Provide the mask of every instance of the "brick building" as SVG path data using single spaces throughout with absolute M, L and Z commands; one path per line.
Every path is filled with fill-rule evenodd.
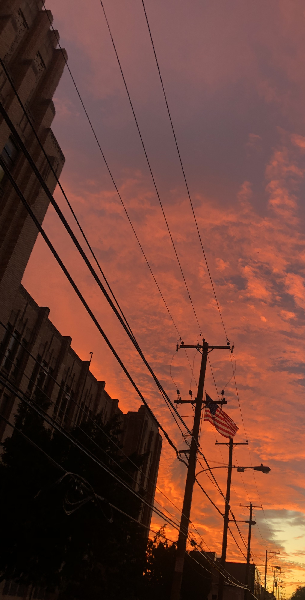
M 161 449 L 161 438 L 156 424 L 143 405 L 137 412 L 130 412 L 125 415 L 120 411 L 117 400 L 111 398 L 105 389 L 105 382 L 97 380 L 89 370 L 90 362 L 81 360 L 71 348 L 71 338 L 60 333 L 49 319 L 49 309 L 38 305 L 21 284 L 24 271 L 37 237 L 37 229 L 0 167 L 0 373 L 34 401 L 38 390 L 50 398 L 50 415 L 67 428 L 80 423 L 89 416 L 101 414 L 105 423 L 115 412 L 121 418 L 123 451 L 127 454 L 145 454 L 145 461 L 134 485 L 136 489 L 145 488 L 147 502 L 153 503 Z M 64 156 L 50 128 L 56 112 L 52 99 L 64 69 L 67 53 L 57 48 L 58 34 L 51 29 L 52 13 L 43 9 L 43 0 L 0 0 L 0 54 L 55 172 L 59 177 L 64 164 Z M 39 221 L 43 221 L 49 202 L 5 122 L 0 118 L 0 154 Z M 2 67 L 0 67 L 0 100 L 53 194 L 56 184 L 55 178 Z M 0 387 L 0 440 L 12 430 L 1 415 L 12 423 L 19 401 L 3 383 Z M 149 525 L 152 511 L 144 505 L 141 517 L 143 524 Z

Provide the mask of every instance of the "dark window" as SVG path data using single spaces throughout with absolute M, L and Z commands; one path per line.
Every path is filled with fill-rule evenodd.
M 14 360 L 19 348 L 19 344 L 21 336 L 18 332 L 14 332 L 14 334 L 10 334 L 10 337 L 6 346 L 3 357 L 2 356 L 1 367 L 2 368 L 9 372 L 14 364 Z
M 38 355 L 36 360 L 34 366 L 31 378 L 30 378 L 28 386 L 28 391 L 31 392 L 32 392 L 34 386 L 40 369 L 40 365 L 39 364 L 42 358 L 40 355 Z
M 1 154 L 2 157 L 6 165 L 10 168 L 14 165 L 18 152 L 18 148 L 12 137 L 11 136 L 5 145 Z

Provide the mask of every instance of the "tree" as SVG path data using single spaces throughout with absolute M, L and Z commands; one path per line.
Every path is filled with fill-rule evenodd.
M 153 539 L 149 540 L 147 550 L 146 567 L 144 575 L 145 589 L 143 600 L 154 600 L 156 597 L 159 600 L 166 600 L 170 597 L 176 554 L 176 544 L 167 540 L 165 533 L 165 525 L 155 535 Z M 181 596 L 182 600 L 206 600 L 211 587 L 212 577 L 210 564 L 204 554 L 199 551 L 194 550 L 186 553 L 182 585 Z
M 57 588 L 61 600 L 84 598 L 91 600 L 103 597 L 112 600 L 122 597 L 128 599 L 136 598 L 135 593 L 141 582 L 145 559 L 145 540 L 142 529 L 119 510 L 137 519 L 141 505 L 140 500 L 82 451 L 61 434 L 46 427 L 41 417 L 31 409 L 21 404 L 16 420 L 16 427 L 23 432 L 15 430 L 11 438 L 5 441 L 0 466 L 0 577 L 52 591 Z M 84 422 L 81 428 L 75 428 L 69 434 L 90 453 L 94 454 L 116 476 L 130 484 L 136 468 L 131 466 L 117 448 L 119 441 L 119 422 L 115 419 L 103 428 L 101 420 Z M 47 455 L 51 456 L 63 469 L 48 459 Z M 111 503 L 120 510 L 110 508 Z M 141 458 L 133 457 L 140 464 Z
M 305 586 L 298 586 L 294 593 L 292 594 L 291 599 L 292 600 L 305 600 Z

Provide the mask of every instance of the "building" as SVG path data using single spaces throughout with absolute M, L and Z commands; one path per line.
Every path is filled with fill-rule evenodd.
M 246 584 L 246 563 L 230 562 L 225 563 L 225 570 L 229 580 L 231 581 L 225 580 L 224 585 L 223 596 L 224 600 L 244 600 L 245 596 L 244 587 Z M 248 594 L 248 599 L 255 597 L 259 599 L 265 600 L 264 592 L 264 588 L 262 588 L 259 573 L 255 565 L 250 563 L 248 577 L 248 583 L 251 594 Z M 218 600 L 219 569 L 216 566 L 212 567 L 212 587 L 207 600 Z M 216 565 L 219 561 L 214 553 L 213 561 Z
M 16 89 L 32 121 L 55 172 L 59 177 L 64 164 L 64 156 L 51 130 L 51 125 L 55 115 L 55 109 L 52 98 L 63 72 L 66 55 L 56 48 L 58 41 L 57 34 L 50 29 L 52 18 L 50 11 L 42 11 L 42 0 L 0 0 L 0 55 L 14 83 Z M 0 296 L 1 300 L 0 321 L 7 323 L 10 311 L 38 233 L 29 216 L 9 183 L 1 171 L 0 202 Z M 49 202 L 46 196 L 39 186 L 33 172 L 29 168 L 27 160 L 19 150 L 6 123 L 2 120 L 0 126 L 0 145 L 1 155 L 40 222 L 42 222 L 47 210 Z M 29 122 L 2 67 L 0 77 L 0 99 L 23 141 L 31 153 L 51 192 L 55 189 L 56 182 L 44 155 L 31 129 Z
M 161 449 L 161 440 L 156 423 L 143 405 L 138 412 L 121 413 L 117 399 L 112 399 L 105 389 L 105 382 L 97 380 L 90 371 L 90 361 L 82 361 L 71 348 L 71 338 L 60 334 L 49 319 L 49 309 L 38 305 L 21 284 L 23 274 L 37 237 L 37 229 L 1 168 L 0 173 L 0 373 L 2 380 L 0 387 L 0 441 L 12 431 L 6 421 L 12 422 L 20 400 L 9 390 L 8 382 L 13 382 L 20 392 L 38 403 L 38 395 L 45 394 L 50 400 L 49 414 L 66 429 L 81 424 L 82 420 L 102 413 L 104 424 L 116 413 L 121 420 L 123 452 L 128 455 L 135 453 L 144 455 L 144 462 L 134 484 L 134 488 L 143 490 L 148 503 L 153 503 Z M 0 56 L 6 68 L 0 67 L 0 100 L 51 192 L 55 190 L 56 180 L 6 74 L 7 70 L 53 168 L 58 178 L 64 165 L 64 156 L 51 129 L 56 110 L 52 99 L 63 72 L 67 55 L 58 47 L 58 33 L 51 29 L 52 13 L 43 9 L 43 0 L 0 0 Z M 40 223 L 44 220 L 49 203 L 25 157 L 4 120 L 0 118 L 0 154 Z M 149 526 L 152 512 L 145 504 L 141 517 L 142 523 Z

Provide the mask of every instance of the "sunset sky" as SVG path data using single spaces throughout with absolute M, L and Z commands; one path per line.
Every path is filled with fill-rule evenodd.
M 234 464 L 249 466 L 264 463 L 272 468 L 270 474 L 233 472 L 231 507 L 239 521 L 248 519 L 248 509 L 241 506 L 254 502 L 257 525 L 253 528 L 253 559 L 262 573 L 266 549 L 281 551 L 269 564 L 282 565 L 284 592 L 288 598 L 297 585 L 305 584 L 305 474 L 304 470 L 305 302 L 305 6 L 303 0 L 146 0 L 145 4 L 186 175 L 206 255 L 229 339 L 235 346 L 233 357 L 224 351 L 213 351 L 210 357 L 218 392 L 225 387 L 228 413 L 240 428 L 234 440 L 250 444 L 234 449 Z M 47 0 L 74 78 L 125 206 L 183 342 L 195 344 L 202 339 L 172 246 L 147 164 L 99 0 Z M 177 386 L 185 399 L 190 388 L 196 393 L 200 363 L 199 352 L 189 351 L 194 378 L 184 351 L 174 352 L 179 337 L 146 264 L 93 135 L 67 69 L 55 95 L 56 114 L 53 130 L 67 160 L 60 179 L 139 343 L 173 401 Z M 209 345 L 227 343 L 194 222 L 165 105 L 141 0 L 105 0 L 104 6 L 161 199 L 202 332 Z M 39 238 L 22 282 L 38 303 L 51 309 L 50 318 L 63 335 L 71 335 L 73 348 L 85 361 L 93 351 L 92 371 L 98 379 L 105 380 L 108 393 L 119 400 L 122 411 L 138 410 L 140 401 L 44 244 Z M 49 209 L 44 226 L 89 303 L 159 420 L 180 449 L 187 447 L 152 380 L 98 288 L 79 259 L 53 210 Z M 156 499 L 179 520 L 186 471 L 164 439 Z M 221 553 L 222 518 L 196 485 L 191 519 L 198 532 L 193 537 L 205 548 Z M 227 462 L 228 449 L 214 444 L 221 440 L 210 423 L 202 423 L 201 448 L 213 467 Z M 223 498 L 204 472 L 199 480 L 222 511 Z M 245 560 L 229 536 L 228 560 Z M 206 390 L 215 400 L 217 394 L 209 366 L 206 379 Z M 223 491 L 226 483 L 226 469 L 213 471 Z M 72 224 L 64 199 L 59 190 L 54 194 Z M 191 426 L 191 410 L 183 407 L 180 411 Z M 234 535 L 245 554 L 245 547 L 235 527 Z M 175 539 L 177 533 L 168 526 L 168 538 Z M 248 525 L 239 523 L 245 540 Z M 232 365 L 236 372 L 237 391 L 232 373 Z M 163 522 L 154 518 L 154 529 Z M 270 591 L 272 571 L 270 567 L 268 582 Z

